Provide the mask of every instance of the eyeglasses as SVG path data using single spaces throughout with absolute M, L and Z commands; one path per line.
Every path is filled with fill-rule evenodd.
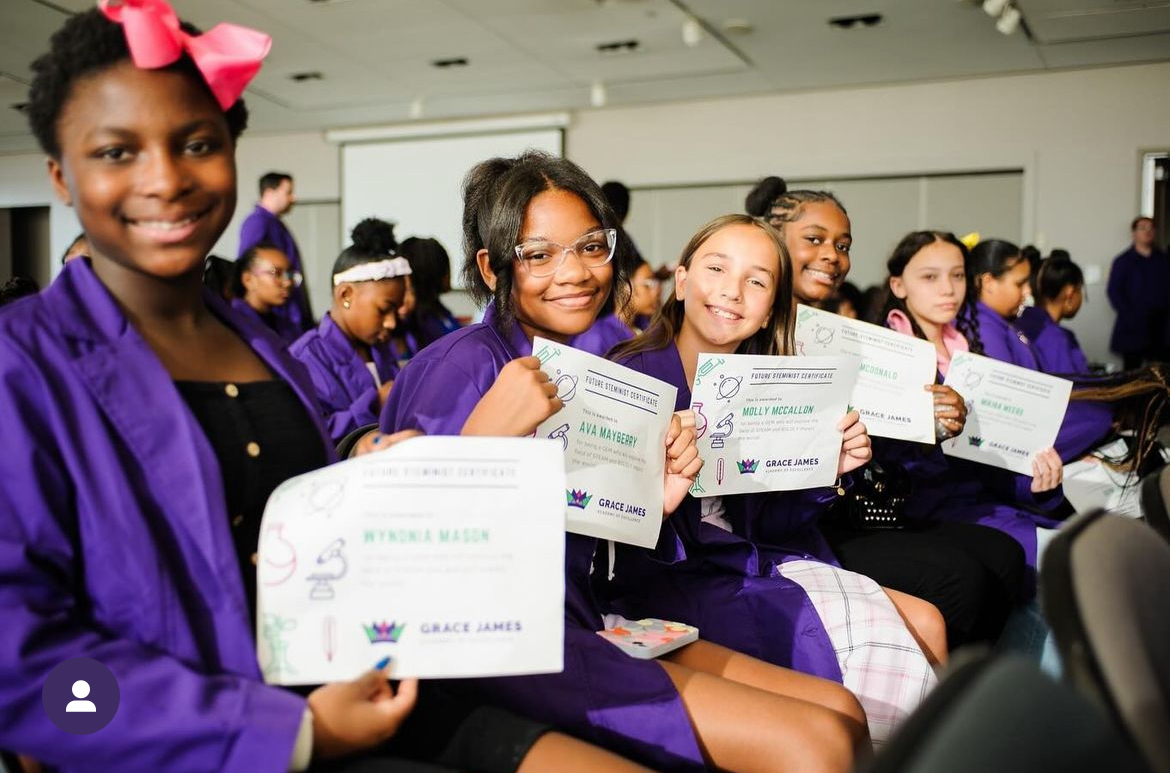
M 616 228 L 601 229 L 587 233 L 568 246 L 549 241 L 537 240 L 527 241 L 514 247 L 517 259 L 533 277 L 545 277 L 554 275 L 563 264 L 569 252 L 573 252 L 585 267 L 591 269 L 598 268 L 610 262 L 615 252 L 617 237 Z
M 303 276 L 300 272 L 291 270 L 281 270 L 271 266 L 267 267 L 254 269 L 254 273 L 267 275 L 279 282 L 288 281 L 294 287 L 300 287 L 303 281 Z

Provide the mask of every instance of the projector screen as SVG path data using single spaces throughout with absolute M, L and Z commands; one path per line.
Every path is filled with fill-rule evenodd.
M 342 145 L 342 247 L 348 246 L 350 229 L 365 217 L 378 217 L 397 224 L 395 233 L 400 242 L 409 236 L 434 237 L 444 245 L 452 260 L 452 287 L 462 286 L 458 275 L 463 262 L 461 221 L 462 211 L 461 186 L 464 177 L 472 166 L 491 157 L 516 155 L 531 148 L 561 156 L 563 132 L 558 127 L 480 135 L 392 140 Z

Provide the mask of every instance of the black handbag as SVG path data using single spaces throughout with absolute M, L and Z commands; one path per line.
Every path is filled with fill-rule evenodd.
M 838 515 L 847 527 L 857 530 L 879 530 L 902 529 L 909 525 L 905 507 L 911 491 L 910 478 L 895 468 L 884 468 L 876 462 L 870 462 L 855 477 L 852 487 L 838 504 Z

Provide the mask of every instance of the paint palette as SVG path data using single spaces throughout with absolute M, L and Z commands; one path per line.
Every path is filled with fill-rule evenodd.
M 635 621 L 623 621 L 619 624 L 596 633 L 632 657 L 640 659 L 653 659 L 693 642 L 699 638 L 699 629 L 687 624 L 652 618 Z

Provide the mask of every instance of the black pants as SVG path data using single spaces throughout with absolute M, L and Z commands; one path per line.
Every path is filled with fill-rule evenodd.
M 918 597 L 936 605 L 946 622 L 949 649 L 973 642 L 994 642 L 1001 632 L 1012 608 L 1023 600 L 1026 567 L 1024 550 L 1014 539 L 1000 531 L 975 524 L 924 521 L 902 530 L 857 530 L 838 522 L 824 524 L 824 532 L 843 567 L 871 578 L 883 586 Z
M 317 762 L 310 767 L 311 773 L 445 773 L 451 771 L 490 773 L 514 773 L 530 749 L 549 727 L 492 706 L 483 705 L 443 683 L 422 681 L 416 706 L 393 738 L 378 747 L 348 758 Z

